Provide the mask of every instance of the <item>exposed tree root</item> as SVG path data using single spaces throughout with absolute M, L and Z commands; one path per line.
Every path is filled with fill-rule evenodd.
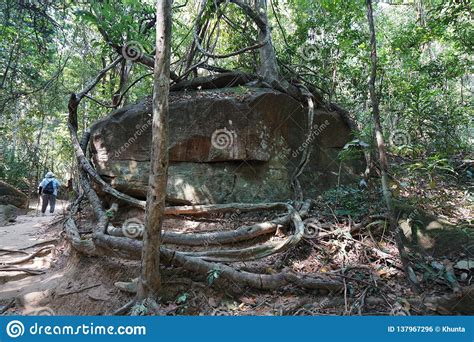
M 91 82 L 78 94 L 72 94 L 69 103 L 69 116 L 68 125 L 77 160 L 81 185 L 84 192 L 73 204 L 70 212 L 64 224 L 65 236 L 75 249 L 87 255 L 110 255 L 133 259 L 142 259 L 142 245 L 141 241 L 106 234 L 108 230 L 112 232 L 118 230 L 109 224 L 109 218 L 105 211 L 99 198 L 90 183 L 89 177 L 101 186 L 103 190 L 118 199 L 144 209 L 146 203 L 119 192 L 102 180 L 85 156 L 85 152 L 90 133 L 86 131 L 80 143 L 77 134 L 77 109 L 82 99 L 121 58 L 119 58 L 101 71 L 97 77 Z M 198 215 L 220 213 L 231 211 L 251 211 L 274 210 L 283 208 L 288 210 L 289 214 L 279 220 L 271 221 L 266 225 L 246 227 L 227 234 L 213 236 L 222 241 L 245 240 L 250 236 L 258 236 L 267 232 L 275 231 L 280 223 L 286 224 L 292 220 L 296 232 L 283 242 L 266 244 L 241 250 L 215 251 L 210 251 L 214 259 L 229 261 L 240 261 L 267 256 L 286 249 L 297 244 L 304 235 L 304 225 L 300 215 L 291 205 L 284 203 L 266 203 L 264 204 L 236 204 L 172 207 L 166 208 L 165 215 Z M 341 289 L 343 285 L 338 281 L 308 277 L 290 272 L 285 272 L 272 275 L 258 274 L 236 270 L 229 266 L 223 264 L 206 261 L 200 258 L 212 258 L 208 256 L 193 257 L 183 252 L 174 251 L 164 247 L 157 251 L 164 261 L 172 265 L 177 264 L 190 271 L 206 274 L 210 271 L 219 271 L 222 277 L 241 285 L 249 286 L 260 289 L 276 289 L 289 284 L 314 289 L 320 288 L 333 291 Z M 87 196 L 98 222 L 92 234 L 92 239 L 85 239 L 81 238 L 74 218 L 83 196 Z M 184 238 L 189 242 L 205 242 L 206 237 L 202 236 L 198 238 Z M 169 239 L 180 240 L 177 235 L 169 235 Z M 232 0 L 239 5 L 246 7 L 236 0 Z M 260 20 L 259 16 L 253 20 Z
M 324 280 L 295 275 L 289 272 L 272 275 L 264 275 L 238 271 L 226 265 L 210 262 L 162 247 L 160 250 L 161 256 L 165 260 L 173 261 L 172 264 L 178 264 L 188 270 L 201 273 L 216 270 L 223 273 L 224 278 L 240 284 L 261 289 L 275 289 L 290 283 L 307 288 L 321 288 L 331 290 L 340 289 L 343 285 L 338 281 Z M 85 254 L 94 255 L 110 255 L 139 260 L 141 256 L 141 242 L 136 240 L 108 235 L 101 229 L 96 229 L 91 240 L 85 240 L 81 239 L 72 215 L 78 209 L 73 209 L 65 223 L 66 235 L 74 247 Z M 296 232 L 286 245 L 276 247 L 277 251 L 294 244 L 300 240 L 304 231 L 304 226 L 298 213 L 288 204 L 278 203 L 257 205 L 250 204 L 224 205 L 192 206 L 169 208 L 166 214 L 177 215 L 193 215 L 226 212 L 230 210 L 240 210 L 245 211 L 280 208 L 280 207 L 291 208 L 291 218 L 297 227 Z M 93 206 L 100 206 L 94 210 L 99 222 L 106 223 L 105 215 L 97 195 L 83 175 L 81 182 L 86 195 Z M 270 250 L 259 250 L 257 246 L 254 251 L 266 254 L 263 256 L 271 255 Z M 75 203 L 74 208 L 79 205 Z
M 12 267 L 8 267 L 10 266 L 4 267 L 0 266 L 0 272 L 24 272 L 33 275 L 40 275 L 45 273 L 44 271 L 35 269 L 28 268 Z
M 256 274 L 237 270 L 229 266 L 222 264 L 209 262 L 195 257 L 189 256 L 184 253 L 161 247 L 160 251 L 162 259 L 166 264 L 174 265 L 178 265 L 190 271 L 199 273 L 206 274 L 210 271 L 218 271 L 223 278 L 230 280 L 240 285 L 249 286 L 260 289 L 276 289 L 289 284 L 293 284 L 301 287 L 313 289 L 324 289 L 332 291 L 338 290 L 342 288 L 342 282 L 326 279 L 316 278 L 299 275 L 289 272 L 285 272 L 272 275 Z M 136 240 L 106 235 L 99 231 L 93 234 L 92 243 L 98 247 L 94 251 L 101 251 L 101 255 L 113 255 L 133 259 L 140 260 L 141 256 L 141 242 Z
M 260 236 L 273 233 L 280 227 L 288 225 L 291 220 L 291 210 L 288 215 L 269 221 L 247 226 L 242 226 L 233 231 L 219 232 L 196 234 L 181 234 L 167 231 L 163 232 L 163 243 L 192 246 L 211 245 L 219 245 L 233 243 L 250 240 Z M 311 201 L 305 201 L 299 213 L 301 217 L 306 217 L 311 205 Z M 290 209 L 287 204 L 276 204 L 276 206 L 283 206 L 288 209 Z M 174 212 L 176 208 L 170 208 Z
M 80 235 L 74 218 L 78 211 L 79 205 L 83 198 L 83 195 L 80 195 L 71 206 L 71 209 L 64 223 L 64 230 L 67 239 L 76 250 L 87 255 L 101 255 L 96 249 L 96 247 L 92 241 L 88 239 L 82 239 Z
M 296 201 L 302 201 L 304 195 L 299 181 L 299 177 L 303 172 L 305 167 L 309 161 L 311 152 L 311 145 L 310 143 L 312 138 L 314 117 L 314 104 L 313 97 L 305 87 L 301 86 L 305 95 L 307 96 L 308 106 L 308 130 L 306 138 L 304 143 L 306 143 L 305 147 L 302 153 L 300 161 L 293 174 L 291 178 L 291 183 L 293 187 L 295 193 L 295 197 Z
M 4 265 L 16 265 L 24 263 L 30 260 L 39 255 L 47 252 L 49 253 L 54 247 L 54 245 L 49 245 L 41 248 L 37 251 L 28 255 L 28 256 L 11 261 L 3 262 Z
M 70 291 L 57 294 L 57 296 L 64 296 L 78 293 L 94 288 L 102 285 L 103 284 L 100 283 L 96 284 L 88 286 L 75 290 Z
M 302 238 L 305 232 L 305 228 L 300 215 L 294 209 L 290 216 L 295 228 L 295 232 L 284 240 L 283 241 L 275 242 L 271 241 L 264 244 L 259 245 L 246 248 L 226 250 L 219 250 L 199 252 L 182 252 L 186 255 L 200 258 L 204 260 L 216 262 L 234 262 L 254 260 L 266 257 L 276 253 L 282 252 L 296 245 Z
M 160 249 L 160 255 L 164 263 L 170 265 L 178 265 L 191 272 L 202 274 L 207 274 L 212 271 L 217 271 L 222 278 L 232 281 L 236 284 L 261 289 L 273 290 L 289 284 L 311 289 L 323 289 L 331 291 L 336 291 L 342 289 L 343 285 L 341 282 L 332 280 L 328 278 L 319 278 L 296 274 L 289 271 L 271 275 L 259 274 L 237 270 L 224 264 L 210 262 L 194 257 L 189 256 L 182 252 L 172 250 L 162 246 Z M 139 260 L 141 256 L 138 241 L 129 239 L 107 236 L 103 234 L 98 234 L 94 236 L 94 242 L 103 247 L 107 246 L 115 251 L 121 250 L 123 254 L 126 253 L 132 258 Z
M 182 215 L 196 215 L 217 214 L 226 213 L 231 211 L 250 212 L 266 210 L 277 210 L 282 208 L 287 209 L 289 208 L 288 204 L 280 202 L 275 203 L 271 203 L 251 204 L 242 203 L 220 204 L 203 205 L 181 206 L 167 207 L 165 211 L 165 215 L 171 216 Z
M 238 285 L 251 286 L 249 287 L 260 289 L 274 290 L 289 284 L 293 284 L 303 288 L 316 289 L 325 289 L 331 291 L 339 291 L 342 287 L 342 283 L 332 280 L 321 278 L 316 278 L 299 275 L 288 271 L 271 275 L 258 274 L 237 270 L 224 264 L 208 262 L 200 259 L 187 256 L 180 252 L 175 251 L 162 247 L 160 250 L 163 261 L 172 265 L 178 265 L 189 271 L 202 274 L 206 274 L 211 271 L 218 271 L 220 277 L 231 281 Z
M 79 167 L 83 169 L 101 188 L 104 192 L 120 200 L 140 208 L 145 208 L 145 201 L 141 201 L 126 194 L 122 193 L 115 189 L 104 181 L 92 166 L 86 157 L 77 136 L 77 130 L 72 126 L 74 125 L 68 124 L 69 127 L 71 139 L 76 156 Z
M 228 72 L 220 74 L 217 78 L 216 76 L 211 76 L 197 77 L 190 80 L 185 80 L 178 83 L 174 85 L 170 88 L 170 91 L 195 90 L 193 89 L 211 89 L 242 86 L 256 79 L 256 76 L 240 72 Z
M 165 215 L 169 216 L 182 215 L 196 215 L 211 214 L 235 211 L 240 213 L 245 212 L 269 210 L 280 209 L 288 209 L 288 214 L 282 217 L 269 221 L 247 226 L 242 226 L 232 231 L 217 232 L 193 234 L 182 234 L 168 231 L 164 231 L 162 238 L 163 243 L 179 245 L 194 246 L 204 246 L 230 244 L 250 240 L 260 236 L 274 233 L 279 228 L 289 224 L 294 211 L 293 207 L 285 203 L 266 203 L 262 204 L 235 204 L 169 207 L 165 208 Z M 108 227 L 107 234 L 114 236 L 124 236 L 122 229 L 114 227 Z M 305 201 L 302 206 L 299 215 L 304 218 L 310 209 L 311 201 Z
M 201 252 L 182 252 L 187 255 L 200 258 L 204 260 L 215 262 L 239 262 L 260 259 L 285 250 L 297 244 L 303 236 L 305 228 L 299 213 L 295 211 L 293 207 L 285 203 L 270 203 L 266 204 L 235 204 L 235 207 L 230 205 L 216 205 L 200 206 L 199 212 L 195 207 L 191 210 L 193 214 L 200 214 L 210 212 L 214 213 L 222 210 L 229 211 L 237 206 L 239 211 L 245 209 L 250 210 L 278 208 L 287 208 L 289 212 L 286 216 L 272 221 L 250 226 L 243 226 L 234 231 L 198 234 L 182 234 L 167 232 L 163 232 L 163 242 L 178 245 L 204 246 L 230 244 L 243 241 L 247 241 L 259 236 L 276 232 L 277 228 L 288 224 L 291 220 L 295 228 L 295 233 L 282 241 L 272 241 L 256 246 L 238 249 L 218 250 L 213 250 Z M 115 228 L 107 230 L 108 234 L 116 237 L 123 236 L 121 229 Z M 180 209 L 168 208 L 174 213 L 189 213 L 191 209 L 187 207 L 181 207 Z M 311 201 L 306 201 L 303 206 L 301 214 L 306 215 L 311 206 Z
M 0 256 L 2 256 L 8 254 L 29 254 L 23 250 L 11 249 L 0 248 L 0 252 L 2 253 Z

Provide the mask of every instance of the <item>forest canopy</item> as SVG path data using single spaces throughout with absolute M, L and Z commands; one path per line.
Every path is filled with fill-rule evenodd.
M 74 172 L 74 160 L 66 127 L 68 95 L 81 88 L 124 50 L 128 55 L 111 70 L 80 105 L 79 130 L 83 129 L 112 110 L 151 94 L 153 80 L 149 60 L 153 61 L 155 33 L 154 1 L 66 1 L 6 0 L 1 3 L 0 51 L 1 69 L 0 89 L 1 141 L 0 177 L 24 189 L 29 188 L 49 169 L 64 175 Z M 384 130 L 390 151 L 416 160 L 448 160 L 458 153 L 472 148 L 473 130 L 472 93 L 473 89 L 472 62 L 473 43 L 472 8 L 469 1 L 407 0 L 403 1 L 381 1 L 375 4 L 375 13 L 379 63 L 376 89 L 379 96 Z M 285 77 L 312 85 L 328 100 L 348 110 L 357 123 L 359 139 L 370 143 L 373 126 L 371 122 L 367 80 L 370 68 L 370 48 L 364 1 L 312 0 L 273 0 L 268 2 L 268 18 L 280 71 Z M 255 74 L 258 70 L 260 55 L 254 50 L 226 58 L 210 58 L 195 47 L 194 35 L 199 34 L 202 47 L 216 55 L 225 55 L 256 44 L 258 40 L 258 27 L 238 5 L 227 1 L 215 11 L 211 0 L 198 20 L 201 1 L 178 0 L 173 2 L 173 24 L 171 70 L 176 80 L 212 74 L 224 70 L 235 70 Z

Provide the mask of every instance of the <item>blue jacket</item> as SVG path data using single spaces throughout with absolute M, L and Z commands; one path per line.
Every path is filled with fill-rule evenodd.
M 50 182 L 53 182 L 53 187 L 54 191 L 52 195 L 57 196 L 60 183 L 54 178 L 44 178 L 40 184 L 39 183 L 39 188 L 40 186 L 43 190 Z

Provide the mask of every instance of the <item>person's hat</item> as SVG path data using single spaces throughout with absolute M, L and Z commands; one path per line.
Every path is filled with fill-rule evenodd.
M 50 171 L 46 173 L 45 178 L 54 178 L 55 176 L 53 172 Z

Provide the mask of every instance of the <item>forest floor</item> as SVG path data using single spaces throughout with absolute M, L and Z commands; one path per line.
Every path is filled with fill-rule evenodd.
M 411 258 L 419 285 L 418 294 L 411 288 L 402 269 L 393 235 L 389 233 L 378 193 L 372 189 L 361 190 L 342 187 L 337 192 L 328 192 L 315 200 L 315 204 L 305 222 L 307 227 L 317 227 L 318 234 L 307 236 L 297 247 L 261 260 L 235 264 L 241 270 L 270 274 L 286 269 L 307 274 L 324 274 L 344 282 L 344 290 L 338 293 L 303 289 L 290 285 L 274 291 L 260 291 L 229 282 L 216 276 L 191 274 L 182 268 L 162 267 L 163 287 L 159 310 L 153 314 L 168 315 L 389 315 L 474 314 L 472 292 L 461 294 L 459 289 L 471 289 L 474 245 L 472 183 L 465 178 L 448 178 L 436 179 L 437 187 L 424 178 L 418 178 L 416 184 L 400 181 L 402 188 L 397 195 L 407 203 L 418 203 L 417 209 L 401 210 L 398 215 L 403 227 L 403 218 L 410 229 L 405 230 Z M 0 228 L 1 247 L 0 254 L 0 268 L 21 268 L 17 271 L 0 272 L 0 314 L 81 315 L 106 315 L 112 313 L 133 298 L 133 294 L 125 292 L 114 286 L 116 282 L 129 281 L 139 276 L 140 262 L 108 257 L 84 257 L 73 251 L 62 235 L 63 211 L 61 207 L 56 216 L 37 216 L 34 210 L 18 218 L 15 224 Z M 238 226 L 271 219 L 277 213 L 258 213 L 216 217 L 181 217 L 165 220 L 165 229 L 188 232 L 234 229 Z M 81 213 L 78 221 L 84 235 L 88 234 L 94 224 L 91 213 L 86 207 Z M 435 216 L 449 222 L 450 228 L 437 229 L 432 228 Z M 442 304 L 426 299 L 446 298 Z M 359 230 L 354 229 L 362 221 L 364 226 Z M 412 246 L 414 235 L 418 246 Z M 410 197 L 404 196 L 404 190 Z

